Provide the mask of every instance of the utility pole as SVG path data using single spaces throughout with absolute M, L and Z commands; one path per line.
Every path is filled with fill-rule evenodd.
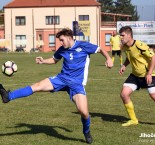
M 142 5 L 142 22 L 144 20 L 143 17 L 143 9 L 144 7 Z
M 155 20 L 155 4 L 154 6 L 154 22 Z

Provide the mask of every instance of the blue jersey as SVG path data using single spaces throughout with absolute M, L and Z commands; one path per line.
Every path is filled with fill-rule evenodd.
M 81 83 L 84 85 L 86 85 L 88 74 L 88 70 L 90 59 L 90 54 L 97 53 L 97 52 L 99 48 L 97 45 L 92 44 L 88 42 L 80 41 L 75 41 L 74 45 L 70 48 L 67 49 L 62 46 L 56 51 L 53 57 L 54 59 L 59 60 L 62 58 L 63 58 L 63 63 L 61 73 L 58 74 L 59 77 L 63 80 L 68 80 L 68 82 L 73 83 Z

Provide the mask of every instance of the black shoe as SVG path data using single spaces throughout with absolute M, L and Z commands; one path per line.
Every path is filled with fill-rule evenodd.
M 3 103 L 8 103 L 10 101 L 8 97 L 8 91 L 6 91 L 4 87 L 3 88 L 2 84 L 0 84 L 0 94 L 2 98 Z
M 87 143 L 90 144 L 93 142 L 92 135 L 91 137 L 90 130 L 89 132 L 84 134 L 85 138 Z

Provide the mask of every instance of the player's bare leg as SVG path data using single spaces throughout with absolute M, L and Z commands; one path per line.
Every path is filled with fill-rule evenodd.
M 131 120 L 127 121 L 127 122 L 122 124 L 122 126 L 127 127 L 133 125 L 137 125 L 138 124 L 138 120 L 135 114 L 134 110 L 134 106 L 130 98 L 131 93 L 133 92 L 131 88 L 126 86 L 125 85 L 122 89 L 121 93 L 120 97 L 121 96 L 123 102 L 129 116 Z
M 34 91 L 32 92 L 39 92 L 48 91 L 52 91 L 54 88 L 49 79 L 50 78 L 47 78 L 43 80 L 32 85 L 31 86 L 32 90 Z
M 85 95 L 81 94 L 78 94 L 73 97 L 73 101 L 75 102 L 77 109 L 81 115 L 81 119 L 83 126 L 83 132 L 87 143 L 90 144 L 91 144 L 93 140 L 91 135 L 90 132 L 90 118 L 89 114 L 88 107 L 87 97 Z
M 36 83 L 31 86 L 27 86 L 23 88 L 18 89 L 13 91 L 6 91 L 6 90 L 0 83 L 0 92 L 2 99 L 3 103 L 7 103 L 12 100 L 14 100 L 20 98 L 26 97 L 31 95 L 36 92 L 40 92 L 51 91 L 53 90 L 53 86 L 50 81 L 49 78 L 47 78 L 43 80 L 37 83 Z
M 151 93 L 153 94 L 149 94 L 151 98 L 155 101 L 155 93 Z

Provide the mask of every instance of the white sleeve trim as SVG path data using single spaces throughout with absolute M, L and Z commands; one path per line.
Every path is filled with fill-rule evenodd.
M 100 48 L 101 47 L 98 47 L 95 52 L 96 54 Z

